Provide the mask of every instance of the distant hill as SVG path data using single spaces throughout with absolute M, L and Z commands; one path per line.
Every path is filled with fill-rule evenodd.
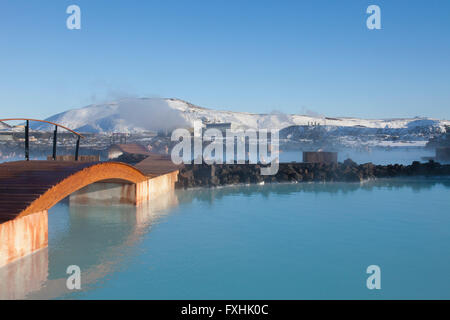
M 355 145 L 375 141 L 375 145 L 391 145 L 390 140 L 397 144 L 423 146 L 430 139 L 446 132 L 446 126 L 450 126 L 450 121 L 427 118 L 375 119 L 363 119 L 348 117 L 327 117 L 277 113 L 269 114 L 258 114 L 208 109 L 177 99 L 135 98 L 128 98 L 102 104 L 93 104 L 82 108 L 69 110 L 46 119 L 63 125 L 78 131 L 88 133 L 110 133 L 114 132 L 131 133 L 170 131 L 176 128 L 192 128 L 195 120 L 205 123 L 232 123 L 234 128 L 249 129 L 279 129 L 281 139 L 297 141 L 306 138 L 331 141 L 348 145 Z M 32 123 L 32 128 L 36 130 L 52 130 L 52 126 L 39 123 Z
M 217 123 L 231 122 L 236 127 L 259 129 L 263 128 L 268 129 L 274 128 L 281 129 L 293 126 L 302 126 L 315 124 L 332 127 L 352 127 L 382 129 L 413 129 L 433 127 L 445 132 L 445 125 L 450 125 L 450 121 L 425 118 L 377 119 L 362 119 L 347 117 L 335 118 L 301 115 L 289 115 L 280 113 L 268 114 L 256 114 L 241 112 L 226 111 L 203 108 L 178 99 L 134 98 L 128 98 L 103 104 L 93 104 L 82 108 L 69 110 L 52 116 L 46 120 L 52 121 L 69 127 L 76 130 L 100 133 L 117 132 L 140 132 L 148 130 L 156 131 L 181 127 L 192 127 L 195 120 Z M 39 130 L 50 130 L 51 126 L 45 124 L 33 123 L 32 128 Z

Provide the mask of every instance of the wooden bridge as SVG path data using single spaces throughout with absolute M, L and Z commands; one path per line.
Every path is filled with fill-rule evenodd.
M 0 164 L 0 223 L 25 216 L 33 213 L 47 210 L 64 198 L 86 186 L 96 182 L 108 180 L 122 181 L 126 183 L 139 183 L 148 179 L 146 175 L 133 167 L 122 163 L 107 162 L 103 163 L 88 163 L 57 161 L 19 161 Z
M 152 155 L 141 163 L 134 166 L 118 162 L 98 162 L 90 163 L 58 161 L 19 161 L 0 164 L 0 267 L 48 245 L 48 210 L 63 199 L 70 196 L 71 201 L 83 203 L 105 198 L 114 198 L 120 203 L 127 203 L 136 205 L 162 197 L 173 191 L 178 177 L 178 168 L 166 157 L 158 155 Z
M 70 196 L 77 200 L 94 199 L 100 195 L 104 198 L 105 196 L 118 197 L 120 203 L 124 202 L 136 205 L 152 200 L 174 190 L 174 186 L 178 176 L 178 168 L 166 156 L 152 155 L 147 159 L 135 166 L 117 162 L 103 162 L 85 163 L 74 161 L 19 161 L 0 164 L 0 267 L 48 245 L 48 222 L 47 218 L 48 210 L 63 199 Z M 111 189 L 111 185 L 117 186 Z
M 124 203 L 130 203 L 136 205 L 162 197 L 173 191 L 178 177 L 178 166 L 174 165 L 168 156 L 151 154 L 143 161 L 134 166 L 119 162 L 78 162 L 78 158 L 80 142 L 82 135 L 66 127 L 49 121 L 24 118 L 12 118 L 10 119 L 0 119 L 0 122 L 7 121 L 26 121 L 25 130 L 25 161 L 7 162 L 0 165 L 0 267 L 42 248 L 48 246 L 48 210 L 61 200 L 70 196 L 71 203 L 90 203 L 90 201 L 102 201 Z M 29 161 L 29 121 L 36 121 L 46 123 L 55 126 L 53 138 L 53 154 L 50 161 Z M 57 133 L 58 127 L 69 131 L 77 137 L 74 161 L 57 161 L 56 149 L 57 145 Z

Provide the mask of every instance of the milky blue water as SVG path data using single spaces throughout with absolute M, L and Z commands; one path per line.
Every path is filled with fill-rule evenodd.
M 338 161 L 341 162 L 349 158 L 360 164 L 371 162 L 377 165 L 398 164 L 409 165 L 414 161 L 429 161 L 423 158 L 435 157 L 435 149 L 428 149 L 420 147 L 406 147 L 380 148 L 372 148 L 368 150 L 355 148 L 339 149 L 338 154 Z M 279 162 L 302 162 L 302 151 L 315 151 L 315 148 L 308 148 L 304 150 L 285 150 L 280 153 Z M 11 158 L 2 158 L 0 154 L 0 163 L 8 161 L 19 161 L 24 160 L 24 156 L 22 156 Z M 46 157 L 31 154 L 32 160 L 45 160 Z
M 383 148 L 373 148 L 369 150 L 362 150 L 356 148 L 340 149 L 338 153 L 338 161 L 341 162 L 349 158 L 359 164 L 371 162 L 376 165 L 400 164 L 405 165 L 409 165 L 414 161 L 422 161 L 420 162 L 429 161 L 424 158 L 435 157 L 435 150 L 431 149 L 403 147 L 387 148 Z M 280 162 L 302 162 L 302 150 L 295 151 L 289 150 L 280 153 Z M 314 151 L 314 149 L 307 149 L 304 151 Z
M 27 293 L 26 298 L 113 299 L 424 299 L 450 299 L 450 179 L 396 179 L 375 181 L 364 183 L 293 184 L 229 187 L 217 189 L 198 189 L 178 192 L 176 197 L 158 209 L 125 207 L 70 207 L 63 202 L 49 211 L 49 250 L 37 253 L 48 257 L 48 273 L 38 289 L 34 288 Z M 81 270 L 82 290 L 69 291 L 65 288 L 68 265 L 78 265 Z M 369 290 L 366 286 L 368 265 L 378 265 L 381 269 L 381 290 Z

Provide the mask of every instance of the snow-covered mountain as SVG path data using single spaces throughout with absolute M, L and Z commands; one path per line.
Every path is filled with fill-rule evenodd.
M 178 99 L 128 98 L 104 104 L 93 104 L 83 108 L 70 110 L 53 116 L 45 120 L 58 123 L 80 132 L 103 133 L 121 132 L 126 133 L 141 133 L 147 131 L 170 131 L 176 128 L 193 128 L 195 120 L 205 123 L 232 123 L 233 129 L 280 129 L 280 138 L 286 141 L 297 141 L 346 146 L 424 146 L 428 140 L 446 132 L 446 126 L 450 126 L 450 121 L 426 118 L 398 119 L 362 119 L 345 117 L 335 118 L 300 115 L 289 115 L 280 113 L 262 114 L 216 110 L 203 108 Z M 34 123 L 32 128 L 36 130 L 49 130 L 53 128 L 47 124 Z
M 410 129 L 424 127 L 433 127 L 444 130 L 446 125 L 450 125 L 450 121 L 426 118 L 382 119 L 362 119 L 346 117 L 334 118 L 299 115 L 289 115 L 280 113 L 266 114 L 260 114 L 215 110 L 200 107 L 178 99 L 132 98 L 128 98 L 104 104 L 93 104 L 82 108 L 69 110 L 46 119 L 69 127 L 82 132 L 94 132 L 98 133 L 117 132 L 142 132 L 148 130 L 158 130 L 180 126 L 192 127 L 195 120 L 200 120 L 204 122 L 218 123 L 231 122 L 236 127 L 260 129 L 265 128 L 274 128 L 281 129 L 291 126 L 317 125 L 335 127 L 352 127 L 382 129 Z M 37 124 L 32 129 L 43 130 L 51 128 L 44 124 Z

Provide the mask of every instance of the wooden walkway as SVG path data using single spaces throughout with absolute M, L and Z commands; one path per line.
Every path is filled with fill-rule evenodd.
M 154 177 L 169 173 L 180 169 L 182 165 L 175 165 L 172 161 L 169 155 L 164 155 L 151 153 L 148 157 L 139 163 L 135 165 L 136 168 L 145 174 L 150 177 Z
M 61 180 L 70 175 L 83 169 L 90 165 L 87 163 L 73 163 L 54 161 L 19 161 L 0 164 L 0 223 L 13 219 L 32 202 L 38 198 Z
M 57 161 L 21 161 L 4 163 L 0 164 L 0 224 L 26 214 L 47 210 L 65 197 L 87 185 L 101 181 L 125 181 L 129 183 L 138 183 L 165 173 L 175 171 L 168 167 L 169 163 L 161 159 L 153 164 L 144 164 L 140 166 L 142 171 L 132 166 L 123 163 L 111 162 L 102 162 L 92 163 Z
M 86 162 L 64 161 L 24 161 L 8 162 L 0 164 L 0 224 L 17 217 L 42 210 L 47 210 L 62 199 L 72 193 L 89 184 L 101 181 L 126 181 L 133 183 L 139 182 L 178 170 L 179 166 L 173 164 L 168 156 L 155 154 L 151 154 L 148 158 L 134 166 L 116 162 Z

